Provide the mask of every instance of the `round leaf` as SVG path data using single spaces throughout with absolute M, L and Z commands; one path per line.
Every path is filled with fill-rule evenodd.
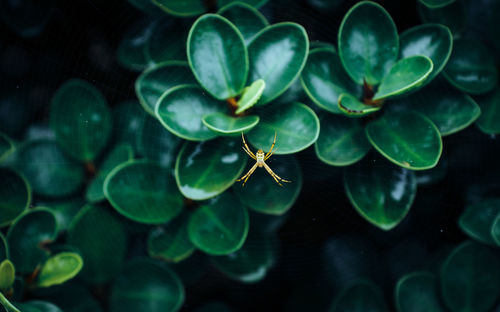
M 234 252 L 241 248 L 247 236 L 249 225 L 249 217 L 246 209 L 234 196 L 229 193 L 225 193 L 212 199 L 197 209 L 191 216 L 188 226 L 189 237 L 192 243 L 200 250 L 211 255 L 226 255 Z
M 254 115 L 239 117 L 232 117 L 222 113 L 213 113 L 204 116 L 202 120 L 203 124 L 212 131 L 225 135 L 238 134 L 249 130 L 256 126 L 259 122 L 260 118 Z
M 348 197 L 351 203 L 361 216 L 374 225 L 384 230 L 390 230 L 399 224 L 409 211 L 415 197 L 417 184 L 414 172 L 398 167 L 356 165 L 346 168 L 344 179 L 344 186 Z
M 64 150 L 77 159 L 84 161 L 92 161 L 102 150 L 105 146 L 111 134 L 112 126 L 112 117 L 110 111 L 102 94 L 92 85 L 85 81 L 74 79 L 63 84 L 56 92 L 52 100 L 50 114 L 50 125 L 56 136 L 57 141 Z
M 14 152 L 15 148 L 13 141 L 6 135 L 0 132 L 0 162 L 13 152 Z
M 70 252 L 63 252 L 49 258 L 42 267 L 37 281 L 37 286 L 42 287 L 47 287 L 59 284 L 61 284 L 74 277 L 79 273 L 83 266 L 83 260 L 78 254 Z
M 349 116 L 356 117 L 364 116 L 375 112 L 381 109 L 381 106 L 376 105 L 372 104 L 366 104 L 362 102 L 355 97 L 349 94 L 344 94 L 344 93 L 339 96 L 338 101 L 338 107 L 340 111 Z
M 257 105 L 263 105 L 270 102 L 285 92 L 299 76 L 306 62 L 309 48 L 309 42 L 307 34 L 303 27 L 295 23 L 279 23 L 267 27 L 262 30 L 253 38 L 248 47 L 249 63 L 249 81 L 255 81 L 262 78 L 267 85 Z
M 480 130 L 488 134 L 500 134 L 500 88 L 497 87 L 493 92 L 489 94 L 484 96 L 478 97 L 476 99 L 481 109 L 481 114 L 479 118 L 476 123 Z
M 260 79 L 253 82 L 250 86 L 245 88 L 241 97 L 237 103 L 238 108 L 235 112 L 235 114 L 239 114 L 248 109 L 252 107 L 260 98 L 265 88 L 265 84 L 264 80 Z
M 437 312 L 444 312 L 446 311 L 441 302 L 439 291 L 439 282 L 435 276 L 428 272 L 415 272 L 404 275 L 397 283 L 395 293 L 395 302 L 397 311 L 402 312 L 426 312 L 430 311 Z
M 492 227 L 497 216 L 500 215 L 500 198 L 495 198 L 493 199 L 487 199 L 479 202 L 466 208 L 459 218 L 458 223 L 459 227 L 468 235 L 474 239 L 482 243 L 495 245 L 495 242 L 491 234 Z
M 420 2 L 429 8 L 432 9 L 440 8 L 448 5 L 454 2 L 456 0 L 419 0 Z
M 336 52 L 329 48 L 320 48 L 310 51 L 306 64 L 301 75 L 301 82 L 304 89 L 313 102 L 323 109 L 333 113 L 340 113 L 338 106 L 338 99 L 341 93 L 345 93 L 358 94 L 355 85 L 345 71 Z
M 182 198 L 175 186 L 174 180 L 169 171 L 157 164 L 144 161 L 129 161 L 116 167 L 109 173 L 104 182 L 104 194 L 114 208 L 122 215 L 137 222 L 149 224 L 158 224 L 166 222 L 172 219 L 182 211 L 183 207 L 183 203 Z
M 9 256 L 7 241 L 2 233 L 0 233 L 0 261 L 2 261 L 8 258 Z
M 219 100 L 227 99 L 239 95 L 246 83 L 248 70 L 248 55 L 242 35 L 232 23 L 225 18 L 214 14 L 206 14 L 198 19 L 193 25 L 190 31 L 187 44 L 187 52 L 189 64 L 196 78 L 206 91 Z
M 40 206 L 48 207 L 54 214 L 56 218 L 57 224 L 59 231 L 66 231 L 69 225 L 73 219 L 80 209 L 84 206 L 85 202 L 83 198 L 77 197 L 72 198 L 66 198 L 61 200 L 57 200 L 43 201 L 39 202 Z
M 3 290 L 9 290 L 12 286 L 14 284 L 15 278 L 15 268 L 13 264 L 10 260 L 4 259 L 6 260 L 1 261 L 0 264 L 0 291 Z
M 186 17 L 199 15 L 205 12 L 205 8 L 202 0 L 150 0 L 160 8 L 167 13 L 175 16 Z
M 283 187 L 279 186 L 264 168 L 259 168 L 254 172 L 245 186 L 237 185 L 233 186 L 233 191 L 243 204 L 253 210 L 262 213 L 274 215 L 281 215 L 285 213 L 290 209 L 297 199 L 302 187 L 302 172 L 299 164 L 295 157 L 286 155 L 288 156 L 274 156 L 268 160 L 266 162 L 277 175 L 292 182 Z M 252 159 L 252 166 L 256 163 Z
M 388 310 L 385 303 L 382 291 L 380 288 L 371 282 L 365 281 L 360 281 L 341 290 L 337 295 L 329 311 L 332 312 L 340 312 L 344 311 L 355 312 L 364 312 L 368 311 L 373 312 L 380 312 Z
M 223 113 L 227 111 L 225 104 L 211 97 L 206 95 L 202 89 L 194 85 L 180 85 L 180 86 L 172 88 L 161 96 L 156 107 L 155 114 L 165 128 L 174 134 L 186 140 L 199 141 L 207 140 L 215 138 L 218 135 L 203 124 L 202 119 L 205 115 L 218 112 Z
M 500 293 L 500 268 L 498 258 L 490 252 L 487 247 L 469 241 L 460 245 L 454 249 L 443 264 L 441 272 L 441 291 L 443 299 L 447 307 L 453 312 L 464 311 L 473 311 L 478 312 L 489 311 L 494 304 Z
M 13 220 L 29 207 L 32 195 L 30 186 L 24 177 L 12 170 L 7 168 L 0 168 L 0 199 L 1 197 L 0 206 L 0 227 L 10 224 Z
M 392 19 L 385 9 L 373 2 L 367 1 L 362 1 L 353 6 L 346 14 L 340 26 L 338 37 L 338 48 L 340 59 L 349 76 L 358 84 L 362 84 L 365 82 L 370 85 L 377 85 L 389 71 L 397 59 L 399 46 L 398 36 L 396 27 Z
M 290 154 L 298 152 L 305 149 L 314 143 L 317 139 L 319 135 L 319 120 L 314 112 L 310 108 L 303 104 L 299 103 L 290 103 L 277 106 L 266 107 L 258 113 L 261 119 L 258 125 L 248 133 L 248 141 L 257 148 L 260 148 L 267 152 L 273 141 L 275 133 L 277 134 L 275 150 L 275 154 Z
M 425 22 L 432 23 L 441 24 L 447 26 L 450 30 L 453 35 L 458 35 L 463 29 L 466 25 L 467 14 L 465 6 L 464 1 L 460 0 L 459 1 L 455 1 L 443 7 L 437 8 L 428 8 L 427 6 L 419 4 L 418 8 L 421 17 Z
M 159 15 L 157 14 L 162 13 L 157 6 L 152 3 L 152 1 L 136 0 L 128 0 L 129 3 L 136 8 L 148 14 L 155 15 L 153 14 Z
M 48 140 L 36 140 L 28 142 L 19 148 L 16 154 L 16 165 L 28 180 L 34 192 L 40 195 L 52 197 L 60 197 L 72 194 L 79 189 L 84 181 L 84 171 L 83 166 L 67 156 L 62 151 L 55 142 Z
M 262 29 L 269 25 L 268 21 L 266 19 L 260 12 L 249 5 L 241 2 L 235 2 L 237 3 L 232 3 L 220 9 L 218 13 L 222 16 L 226 18 L 234 24 L 241 33 L 245 41 L 245 43 L 247 46 L 254 36 Z
M 141 107 L 138 101 L 134 100 L 130 100 L 122 103 L 114 107 L 112 112 L 113 114 L 113 134 L 114 140 L 120 143 L 124 143 L 134 145 L 135 143 L 137 133 L 140 129 L 141 123 L 144 118 L 145 112 Z
M 161 95 L 172 88 L 182 84 L 190 84 L 195 83 L 194 77 L 187 63 L 178 61 L 169 61 L 167 62 L 161 63 L 146 70 L 138 77 L 135 83 L 135 88 L 137 96 L 143 108 L 149 113 L 154 116 L 155 108 Z
M 60 308 L 53 304 L 48 302 L 35 300 L 30 300 L 16 305 L 19 309 L 20 311 L 25 312 L 63 312 Z
M 335 166 L 347 166 L 357 162 L 365 156 L 371 147 L 364 133 L 364 129 L 359 120 L 326 114 L 320 117 L 321 130 L 318 139 L 315 144 L 315 150 L 316 154 L 321 161 L 327 164 Z
M 194 200 L 204 200 L 215 196 L 223 192 L 233 184 L 236 178 L 240 176 L 246 164 L 246 155 L 241 152 L 238 142 L 232 139 L 226 138 L 220 138 L 220 139 L 196 143 L 187 142 L 182 148 L 178 156 L 175 167 L 175 176 L 179 190 L 184 196 Z
M 152 31 L 145 44 L 144 53 L 146 58 L 150 64 L 157 64 L 172 60 L 185 61 L 186 59 L 186 54 L 185 50 L 188 33 L 188 31 L 182 24 L 173 22 L 170 18 L 157 23 Z
M 184 301 L 185 295 L 184 288 L 180 280 L 175 273 L 166 267 L 147 259 L 136 259 L 126 265 L 126 266 L 114 283 L 111 293 L 110 311 L 115 312 L 131 311 L 142 312 L 157 312 L 170 311 L 174 312 L 180 309 Z
M 496 86 L 498 79 L 498 70 L 496 69 L 495 60 L 493 56 L 483 44 L 479 41 L 471 39 L 457 39 L 454 43 L 453 51 L 449 60 L 444 70 L 444 75 L 452 85 L 459 89 L 468 93 L 479 94 L 485 93 L 492 90 Z
M 133 71 L 141 71 L 145 69 L 148 63 L 144 52 L 146 43 L 150 37 L 158 21 L 147 17 L 135 22 L 126 32 L 119 44 L 117 52 L 117 59 L 120 64 L 126 68 Z
M 421 170 L 433 168 L 438 163 L 442 150 L 442 143 L 438 128 L 426 117 L 416 112 L 402 112 L 400 113 L 390 113 L 386 114 L 379 119 L 370 123 L 366 128 L 366 134 L 371 144 L 385 157 L 392 162 L 402 167 L 414 170 Z
M 217 3 L 219 7 L 227 6 L 228 5 L 237 2 L 239 2 L 250 5 L 251 6 L 257 8 L 259 8 L 268 2 L 268 0 L 218 0 Z
M 403 59 L 397 62 L 383 78 L 373 99 L 374 100 L 386 99 L 392 97 L 406 93 L 423 85 L 424 82 L 433 70 L 433 64 L 431 59 L 426 56 L 418 55 L 414 55 Z
M 17 271 L 21 273 L 32 273 L 38 265 L 45 261 L 48 255 L 48 251 L 44 248 L 44 244 L 51 242 L 56 238 L 58 231 L 54 214 L 49 210 L 45 208 L 40 208 L 30 211 L 24 214 L 13 223 L 7 234 L 7 240 L 10 253 L 9 252 L 10 259 L 14 264 Z
M 114 277 L 120 269 L 125 255 L 127 243 L 125 229 L 120 221 L 104 207 L 88 205 L 82 208 L 69 227 L 68 232 L 67 243 L 77 249 L 83 260 L 84 264 L 79 277 L 90 283 L 103 283 Z

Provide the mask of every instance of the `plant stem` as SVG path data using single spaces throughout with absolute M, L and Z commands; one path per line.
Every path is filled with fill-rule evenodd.
M 3 294 L 4 293 L 0 292 L 0 302 L 7 312 L 20 312 L 19 308 L 18 310 L 14 305 L 13 306 L 10 302 Z

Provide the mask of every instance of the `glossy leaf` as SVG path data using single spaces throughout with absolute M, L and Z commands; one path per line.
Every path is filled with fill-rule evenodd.
M 240 117 L 234 117 L 221 113 L 213 113 L 204 116 L 202 120 L 203 124 L 212 131 L 225 135 L 238 134 L 249 130 L 256 126 L 260 120 L 259 116 L 253 115 L 246 116 Z
M 433 70 L 432 71 L 424 82 L 424 85 L 433 80 L 442 70 L 447 63 L 452 51 L 453 39 L 451 32 L 446 26 L 438 24 L 424 24 L 408 29 L 400 35 L 400 55 L 403 59 L 411 56 L 420 55 L 424 55 L 431 59 L 433 66 Z
M 415 55 L 403 59 L 397 62 L 383 78 L 373 99 L 376 100 L 385 99 L 406 93 L 423 85 L 424 82 L 433 70 L 433 64 L 431 59 L 425 56 L 419 55 Z
M 277 135 L 275 149 L 275 154 L 290 154 L 298 152 L 305 149 L 310 146 L 317 140 L 319 133 L 319 120 L 314 112 L 310 108 L 303 104 L 299 103 L 291 103 L 278 106 L 272 106 L 264 108 L 259 114 L 261 119 L 258 125 L 247 134 L 248 140 L 252 145 L 258 149 L 260 148 L 267 152 L 273 142 L 275 132 Z M 279 109 L 279 114 L 276 113 L 276 109 Z
M 315 150 L 316 154 L 321 161 L 327 164 L 335 166 L 347 166 L 357 162 L 365 156 L 371 147 L 364 133 L 364 128 L 358 120 L 339 116 L 328 115 L 320 116 L 321 130 L 318 139 L 315 144 Z
M 481 109 L 481 114 L 479 118 L 476 123 L 480 130 L 488 134 L 500 134 L 500 88 L 497 87 L 493 92 L 483 96 L 475 98 Z
M 43 290 L 43 298 L 51 302 L 59 307 L 64 311 L 69 312 L 103 312 L 99 304 L 90 292 L 90 289 L 83 284 L 70 281 L 62 285 Z
M 0 206 L 0 227 L 10 224 L 12 221 L 30 206 L 32 194 L 31 193 L 31 188 L 27 180 L 16 172 L 10 169 L 0 167 L 0 199 L 1 197 Z
M 206 95 L 202 89 L 194 85 L 181 85 L 171 89 L 163 94 L 158 101 L 155 112 L 156 115 L 164 127 L 174 134 L 181 138 L 194 141 L 201 141 L 215 138 L 218 135 L 203 124 L 202 119 L 205 115 L 218 112 L 223 113 L 227 111 L 225 104 L 211 97 Z
M 178 311 L 184 302 L 185 294 L 184 288 L 180 280 L 176 274 L 167 267 L 149 259 L 136 259 L 127 264 L 121 273 L 115 281 L 111 292 L 110 305 L 110 311 L 115 312 L 131 311 L 142 312 Z
M 297 199 L 302 188 L 302 172 L 299 164 L 296 158 L 292 156 L 272 156 L 266 162 L 277 175 L 292 182 L 280 187 L 264 168 L 258 168 L 252 175 L 244 186 L 238 184 L 233 187 L 233 191 L 243 204 L 253 210 L 260 213 L 275 215 L 281 215 L 287 212 L 293 205 Z M 255 160 L 249 160 L 251 167 L 255 164 Z
M 153 229 L 149 234 L 147 242 L 148 248 L 148 253 L 152 258 L 157 258 L 176 263 L 181 261 L 190 256 L 195 251 L 195 247 L 191 242 L 188 235 L 187 226 L 189 219 L 189 214 L 183 214 L 170 221 L 164 226 Z
M 414 172 L 398 167 L 355 165 L 346 169 L 344 177 L 344 186 L 350 202 L 361 216 L 374 225 L 384 230 L 390 230 L 399 224 L 409 211 L 415 197 L 417 185 Z
M 0 261 L 2 261 L 8 258 L 9 256 L 9 254 L 7 242 L 3 234 L 1 232 L 0 235 Z
M 234 2 L 224 7 L 219 10 L 218 14 L 226 18 L 233 23 L 236 27 L 241 33 L 245 41 L 245 44 L 248 45 L 255 35 L 262 29 L 269 25 L 268 21 L 266 19 L 258 10 L 254 9 L 251 5 L 240 2 Z
M 352 95 L 343 93 L 339 96 L 338 101 L 338 107 L 340 111 L 349 116 L 355 117 L 359 117 L 367 115 L 375 112 L 381 109 L 381 106 L 373 104 L 366 104 L 362 102 Z
M 459 34 L 463 30 L 466 25 L 467 15 L 466 9 L 463 0 L 459 0 L 451 3 L 443 7 L 437 8 L 429 8 L 419 3 L 418 9 L 422 20 L 428 23 L 432 23 L 441 24 L 447 26 L 451 32 L 454 36 Z
M 161 63 L 146 70 L 138 77 L 135 83 L 135 88 L 137 96 L 143 108 L 149 113 L 154 116 L 155 108 L 161 95 L 179 85 L 195 83 L 195 79 L 187 63 L 178 61 L 169 61 L 167 62 Z
M 20 273 L 32 273 L 38 265 L 45 261 L 48 256 L 48 251 L 44 248 L 44 244 L 51 242 L 55 239 L 58 231 L 54 214 L 49 210 L 45 208 L 40 208 L 30 211 L 24 214 L 14 222 L 7 232 L 7 240 L 9 247 L 10 260 L 14 263 L 16 270 Z
M 496 244 L 500 246 L 500 214 L 498 214 L 493 222 L 491 229 L 491 234 L 493 238 L 493 239 L 496 243 Z M 0 260 L 1 258 L 1 251 L 0 253 Z
M 158 21 L 147 18 L 143 18 L 132 24 L 126 31 L 119 44 L 117 52 L 117 60 L 122 66 L 132 71 L 141 71 L 146 68 L 148 61 L 146 58 L 144 51 L 144 47 L 152 33 Z
M 30 141 L 21 146 L 16 153 L 16 165 L 29 182 L 34 192 L 40 195 L 52 197 L 60 197 L 72 194 L 79 189 L 84 181 L 84 173 L 83 166 L 67 156 L 57 145 L 55 142 L 48 140 L 37 140 Z
M 429 8 L 432 9 L 440 8 L 448 5 L 454 2 L 456 0 L 419 0 L 420 2 Z
M 485 93 L 492 90 L 496 85 L 498 81 L 498 71 L 496 68 L 494 56 L 488 50 L 480 41 L 471 39 L 457 39 L 454 43 L 453 51 L 443 73 L 450 83 L 458 89 L 468 93 L 477 94 Z
M 358 95 L 358 91 L 350 78 L 345 71 L 337 53 L 330 48 L 319 48 L 310 51 L 306 64 L 301 74 L 301 82 L 304 89 L 313 102 L 323 109 L 333 113 L 340 113 L 338 106 L 338 99 L 341 93 L 348 93 Z
M 236 2 L 241 2 L 256 8 L 259 8 L 268 2 L 268 0 L 218 0 L 217 3 L 219 7 L 223 7 Z
M 446 305 L 452 312 L 473 311 L 477 312 L 488 311 L 493 306 L 500 293 L 500 267 L 498 259 L 487 247 L 473 242 L 467 241 L 454 249 L 443 264 L 441 272 L 441 294 Z
M 377 85 L 389 71 L 397 59 L 399 46 L 398 36 L 396 27 L 392 19 L 385 9 L 373 2 L 367 1 L 362 1 L 353 6 L 346 14 L 340 26 L 338 37 L 338 48 L 340 59 L 349 76 L 357 83 L 361 85 L 365 82 L 370 85 Z
M 371 282 L 367 281 L 359 281 L 359 282 L 344 288 L 338 293 L 329 311 L 332 312 L 340 312 L 344 311 L 355 312 L 369 311 L 374 312 L 378 312 L 387 311 L 387 309 L 382 291 L 380 288 Z
M 0 291 L 3 290 L 9 290 L 12 286 L 14 284 L 15 278 L 15 268 L 13 264 L 10 260 L 6 259 L 0 262 Z
M 41 268 L 36 284 L 40 287 L 47 287 L 59 284 L 61 284 L 74 277 L 79 273 L 83 266 L 83 260 L 78 254 L 70 252 L 62 252 L 48 259 Z
M 136 8 L 148 14 L 157 14 L 162 13 L 156 5 L 154 5 L 152 1 L 146 0 L 148 1 L 140 0 L 128 0 L 128 2 Z
M 105 146 L 111 134 L 112 128 L 112 117 L 104 97 L 94 86 L 83 80 L 73 79 L 63 84 L 56 92 L 52 100 L 50 114 L 50 125 L 56 136 L 57 141 L 64 150 L 71 155 L 76 158 L 83 161 L 91 161 L 95 159 Z
M 86 190 L 85 197 L 88 202 L 96 202 L 101 201 L 105 199 L 103 188 L 104 181 L 106 177 L 116 166 L 133 158 L 133 152 L 131 146 L 127 145 L 117 145 L 109 152 L 103 160 L 98 169 L 97 174 L 90 182 Z
M 14 142 L 6 135 L 0 132 L 0 162 L 2 161 L 15 150 Z
M 439 290 L 439 281 L 432 273 L 426 272 L 411 272 L 398 280 L 395 290 L 395 304 L 398 312 L 426 312 L 430 311 L 435 312 L 443 312 L 447 310 L 442 306 Z
M 63 312 L 60 308 L 53 304 L 49 302 L 36 300 L 30 300 L 16 305 L 22 312 Z
M 240 152 L 239 142 L 233 139 L 225 138 L 221 138 L 216 140 L 194 143 L 189 142 L 184 145 L 179 153 L 175 167 L 175 176 L 179 190 L 184 196 L 194 200 L 204 200 L 216 196 L 223 192 L 233 184 L 236 178 L 240 176 L 245 166 L 247 158 L 245 154 Z
M 129 100 L 131 101 L 126 101 L 114 107 L 112 111 L 113 117 L 113 137 L 117 142 L 122 143 L 128 144 L 133 146 L 136 140 L 137 132 L 140 131 L 141 122 L 145 117 L 145 113 L 137 100 Z
M 248 70 L 248 53 L 242 36 L 238 29 L 229 21 L 225 18 L 214 14 L 206 14 L 198 19 L 193 25 L 189 34 L 187 46 L 187 53 L 190 66 L 196 78 L 206 91 L 219 100 L 227 99 L 239 95 L 246 83 Z
M 234 114 L 239 114 L 246 110 L 250 108 L 258 102 L 265 88 L 265 84 L 264 80 L 260 79 L 253 82 L 250 86 L 245 88 L 241 97 L 237 102 L 238 107 Z
M 83 198 L 77 197 L 67 198 L 59 200 L 42 201 L 38 203 L 44 207 L 48 207 L 54 214 L 56 218 L 58 228 L 60 232 L 66 231 L 69 225 L 80 209 L 84 206 L 85 202 Z
M 438 128 L 426 117 L 416 112 L 402 112 L 400 113 L 390 113 L 386 114 L 379 119 L 370 123 L 366 128 L 366 133 L 369 141 L 382 155 L 392 162 L 402 167 L 414 170 L 420 170 L 429 169 L 435 166 L 439 160 L 442 150 L 442 143 Z
M 166 222 L 172 219 L 182 211 L 183 207 L 182 197 L 176 188 L 174 180 L 169 171 L 157 164 L 145 161 L 129 161 L 116 167 L 109 173 L 104 182 L 104 194 L 114 208 L 122 215 L 137 222 L 149 224 L 158 224 Z
M 500 215 L 500 198 L 492 198 L 490 199 L 486 199 L 467 207 L 458 220 L 458 224 L 462 231 L 463 231 L 469 236 L 482 243 L 495 245 L 495 241 L 493 239 L 491 231 L 495 220 L 498 215 Z
M 77 249 L 83 260 L 84 264 L 79 277 L 85 281 L 93 284 L 106 282 L 114 277 L 120 269 L 124 259 L 127 243 L 126 233 L 122 223 L 106 207 L 98 206 L 86 205 L 73 220 L 68 230 L 67 243 Z
M 205 12 L 205 8 L 202 0 L 150 0 L 155 4 L 161 9 L 167 13 L 175 16 L 186 17 L 199 15 Z
M 200 250 L 211 255 L 226 255 L 234 252 L 241 248 L 247 236 L 249 225 L 249 217 L 246 208 L 234 196 L 229 193 L 223 193 L 223 194 L 205 203 L 192 214 L 188 226 L 188 231 L 191 242 Z
M 306 62 L 309 48 L 309 42 L 307 34 L 303 27 L 295 23 L 279 23 L 265 28 L 257 34 L 255 36 L 248 46 L 248 53 L 250 62 L 249 69 L 249 81 L 264 80 L 266 87 L 257 105 L 263 105 L 272 101 L 285 92 L 299 76 Z
M 179 61 L 183 61 L 187 60 L 185 49 L 188 34 L 188 30 L 183 24 L 174 22 L 170 19 L 166 19 L 158 22 L 153 29 L 145 44 L 144 51 L 145 56 L 150 64 L 158 64 L 163 62 L 176 60 Z

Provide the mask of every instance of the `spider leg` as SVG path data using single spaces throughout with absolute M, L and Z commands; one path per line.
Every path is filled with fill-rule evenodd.
M 278 148 L 275 148 L 270 154 L 264 157 L 264 161 L 265 161 L 271 157 L 274 153 L 274 152 L 278 150 Z
M 257 159 L 256 158 L 255 154 L 251 151 L 246 142 L 242 131 L 242 139 L 247 152 L 248 152 L 250 156 L 252 156 L 253 159 Z
M 267 154 L 265 155 L 265 159 L 269 158 L 268 157 L 268 156 L 270 157 L 271 152 L 272 152 L 276 142 L 276 136 L 277 134 L 275 130 L 275 134 L 273 142 L 271 147 Z
M 256 157 L 252 154 L 254 153 L 252 153 L 243 146 L 242 145 L 243 150 L 252 158 L 256 160 Z
M 256 169 L 257 167 L 257 163 L 254 164 L 254 165 L 245 175 L 235 181 L 240 181 L 244 180 L 242 186 L 244 186 L 248 179 Z
M 278 181 L 287 182 L 292 182 L 287 180 L 286 180 L 280 177 L 275 173 L 272 170 L 268 165 L 264 163 L 264 167 L 266 170 L 275 180 L 280 186 L 284 186 Z

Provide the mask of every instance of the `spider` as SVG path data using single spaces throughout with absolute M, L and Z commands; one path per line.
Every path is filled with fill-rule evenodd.
M 264 167 L 266 170 L 274 179 L 280 186 L 284 186 L 279 181 L 286 182 L 291 182 L 280 177 L 275 173 L 271 169 L 265 162 L 265 161 L 271 157 L 274 152 L 273 149 L 275 145 L 276 141 L 276 131 L 275 133 L 274 140 L 271 147 L 269 151 L 265 155 L 262 149 L 259 149 L 255 154 L 251 151 L 246 142 L 242 132 L 242 137 L 244 145 L 242 147 L 245 152 L 257 162 L 254 165 L 245 175 L 235 181 L 243 181 L 243 187 L 247 181 L 256 169 L 258 167 Z

